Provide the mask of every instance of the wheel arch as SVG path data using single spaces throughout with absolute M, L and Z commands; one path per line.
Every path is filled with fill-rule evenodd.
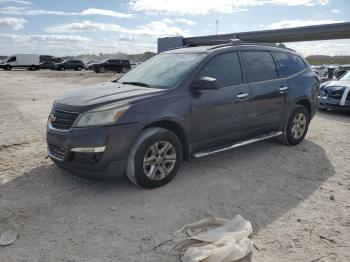
M 178 136 L 182 145 L 183 153 L 183 158 L 185 161 L 190 159 L 190 155 L 189 140 L 184 127 L 176 121 L 167 119 L 162 119 L 164 120 L 159 120 L 148 124 L 141 130 L 143 130 L 150 127 L 159 127 L 164 128 L 173 132 Z
M 297 105 L 301 105 L 305 106 L 309 114 L 310 119 L 312 116 L 312 110 L 311 101 L 310 103 L 309 99 L 305 98 L 302 98 L 297 101 L 296 102 Z

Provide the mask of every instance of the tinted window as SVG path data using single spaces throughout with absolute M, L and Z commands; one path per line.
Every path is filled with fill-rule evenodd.
M 118 64 L 120 64 L 120 60 L 108 60 L 109 63 Z
M 302 70 L 306 68 L 306 66 L 303 60 L 298 56 L 280 52 L 273 52 L 273 55 L 278 66 L 279 72 L 280 77 L 287 77 L 295 74 L 302 71 Z M 319 69 L 324 69 L 324 67 L 320 67 Z
M 12 57 L 6 62 L 15 62 L 16 61 L 16 57 Z
M 202 70 L 197 78 L 206 77 L 211 77 L 216 79 L 219 86 L 220 87 L 230 86 L 242 83 L 242 77 L 240 64 L 239 59 L 237 53 L 226 53 L 217 56 L 210 60 L 206 66 Z
M 255 82 L 269 80 L 277 78 L 277 72 L 275 63 L 270 53 L 268 52 L 243 52 L 246 68 L 249 83 L 250 82 Z

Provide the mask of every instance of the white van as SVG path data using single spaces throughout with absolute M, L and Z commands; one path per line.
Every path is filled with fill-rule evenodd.
M 31 54 L 15 54 L 17 55 L 12 55 L 6 58 L 4 61 L 0 62 L 0 68 L 2 68 L 6 70 L 10 70 L 13 68 L 26 68 L 30 70 L 37 70 L 41 68 L 39 67 L 40 61 L 40 57 L 39 55 Z

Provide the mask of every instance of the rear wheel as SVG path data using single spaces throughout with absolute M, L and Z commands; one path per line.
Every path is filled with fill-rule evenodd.
M 79 65 L 76 70 L 79 71 L 83 70 L 82 69 L 81 65 L 80 67 Z
M 121 71 L 122 73 L 126 73 L 127 72 L 127 68 L 125 67 L 123 67 Z
M 65 67 L 63 66 L 62 66 L 58 69 L 61 71 L 65 71 Z
M 7 65 L 7 67 L 6 65 L 4 69 L 7 70 L 11 70 L 13 68 L 11 66 Z
M 280 142 L 284 144 L 291 145 L 296 145 L 303 141 L 307 133 L 310 121 L 310 117 L 308 112 L 305 106 L 301 105 L 296 105 L 296 106 L 289 118 L 285 129 L 283 133 L 280 138 Z
M 126 174 L 130 181 L 140 186 L 148 188 L 156 188 L 164 185 L 171 181 L 176 174 L 180 166 L 182 159 L 182 146 L 180 141 L 176 134 L 166 129 L 157 127 L 150 127 L 152 128 L 144 129 L 135 142 L 130 152 L 127 163 L 127 169 Z

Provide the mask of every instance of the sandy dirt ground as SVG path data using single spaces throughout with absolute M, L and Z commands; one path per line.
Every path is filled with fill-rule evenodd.
M 331 112 L 319 112 L 313 121 L 305 141 L 296 147 L 283 146 L 273 141 L 262 142 L 232 151 L 185 163 L 174 180 L 165 186 L 154 190 L 139 189 L 126 180 L 110 181 L 94 181 L 78 178 L 56 167 L 47 157 L 45 139 L 46 120 L 55 97 L 81 86 L 102 82 L 115 78 L 110 74 L 96 74 L 92 72 L 13 71 L 9 72 L 0 71 L 0 233 L 11 227 L 16 227 L 20 235 L 12 245 L 0 248 L 0 262 L 45 262 L 49 261 L 82 262 L 128 261 L 156 262 L 179 261 L 179 254 L 171 249 L 173 243 L 173 232 L 183 225 L 212 215 L 225 218 L 233 218 L 237 213 L 251 221 L 254 228 L 253 238 L 255 245 L 251 261 L 264 261 L 350 261 L 350 114 Z

